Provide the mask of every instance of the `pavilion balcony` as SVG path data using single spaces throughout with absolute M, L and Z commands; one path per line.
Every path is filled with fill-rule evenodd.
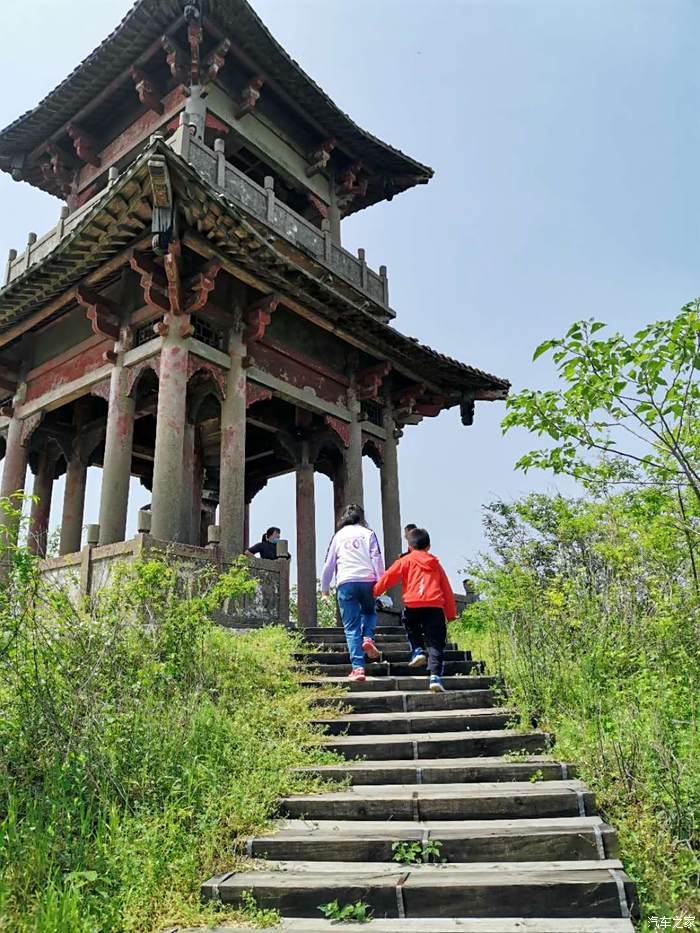
M 332 241 L 328 220 L 321 229 L 297 213 L 275 196 L 272 177 L 268 177 L 263 188 L 224 158 L 223 147 L 213 150 L 191 135 L 186 125 L 181 125 L 166 144 L 192 166 L 205 181 L 260 222 L 266 224 L 274 234 L 307 253 L 333 273 L 361 292 L 382 310 L 387 319 L 395 317 L 388 304 L 388 282 L 385 265 L 377 273 L 367 266 L 362 248 L 356 256 Z M 8 257 L 4 285 L 8 285 L 51 253 L 75 228 L 104 192 L 100 192 L 71 214 L 62 207 L 58 225 L 39 239 L 31 232 L 25 251 L 19 255 L 12 249 Z M 118 178 L 116 169 L 110 169 L 108 185 Z

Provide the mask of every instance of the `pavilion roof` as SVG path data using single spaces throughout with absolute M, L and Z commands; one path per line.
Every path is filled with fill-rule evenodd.
M 297 112 L 302 121 L 315 127 L 322 137 L 334 137 L 339 150 L 370 168 L 376 182 L 370 184 L 366 196 L 355 200 L 345 213 L 350 213 L 420 183 L 426 182 L 434 175 L 431 168 L 411 158 L 360 127 L 336 105 L 274 38 L 246 0 L 206 0 L 206 15 L 257 67 L 266 80 Z M 183 12 L 184 0 L 138 0 L 112 33 L 38 104 L 0 131 L 0 168 L 11 171 L 10 157 L 32 152 L 43 144 L 86 107 L 103 108 L 105 119 L 109 119 L 113 98 L 108 95 L 135 95 L 128 69 L 140 56 L 144 55 Z M 49 190 L 39 172 L 32 172 L 31 183 Z M 377 182 L 377 178 L 391 180 L 391 195 Z
M 477 390 L 489 398 L 504 398 L 510 386 L 509 381 L 449 357 L 396 330 L 367 306 L 366 296 L 343 281 L 329 282 L 328 270 L 293 245 L 274 235 L 240 206 L 212 187 L 193 167 L 161 140 L 156 141 L 110 186 L 90 204 L 68 235 L 0 292 L 0 340 L 23 321 L 37 314 L 45 315 L 51 304 L 85 278 L 93 286 L 106 268 L 109 276 L 99 278 L 103 284 L 119 274 L 116 261 L 120 252 L 139 243 L 142 250 L 150 240 L 150 188 L 148 164 L 155 154 L 167 160 L 174 188 L 185 217 L 192 210 L 194 234 L 202 230 L 201 243 L 227 256 L 237 267 L 246 269 L 282 296 L 311 308 L 316 314 L 330 320 L 336 329 L 361 337 L 372 353 L 388 360 L 414 379 L 453 397 L 461 392 Z M 246 232 L 242 239 L 232 231 Z M 62 308 L 57 305 L 53 314 L 60 314 Z

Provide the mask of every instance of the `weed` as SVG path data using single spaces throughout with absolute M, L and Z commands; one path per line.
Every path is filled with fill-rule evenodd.
M 333 901 L 320 906 L 318 908 L 325 917 L 332 922 L 339 923 L 347 922 L 364 923 L 369 922 L 372 918 L 372 912 L 369 905 L 361 901 L 341 906 L 337 899 Z

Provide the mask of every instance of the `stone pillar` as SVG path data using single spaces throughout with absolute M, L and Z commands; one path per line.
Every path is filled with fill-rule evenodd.
M 177 541 L 181 539 L 181 510 L 180 505 L 183 489 L 183 446 L 186 416 L 186 399 L 188 375 L 188 353 L 186 333 L 189 327 L 188 316 L 167 315 L 163 327 L 164 336 L 160 356 L 160 365 L 152 496 L 152 534 L 154 538 L 165 541 Z
M 349 442 L 345 454 L 345 504 L 355 504 L 364 505 L 362 462 L 362 434 L 360 418 L 360 402 L 352 389 L 348 391 L 348 404 L 352 417 L 349 427 Z
M 0 488 L 0 498 L 5 499 L 9 498 L 15 494 L 23 495 L 26 476 L 28 453 L 27 449 L 22 442 L 22 421 L 14 412 L 10 419 L 7 432 L 5 457 Z M 0 511 L 0 532 L 3 538 L 3 543 L 13 545 L 17 543 L 19 528 L 19 523 L 14 519 Z M 13 507 L 19 506 L 20 502 L 13 502 Z
M 384 540 L 384 554 L 387 567 L 397 559 L 402 550 L 402 532 L 400 512 L 400 499 L 398 469 L 398 440 L 391 406 L 387 403 L 384 409 L 383 426 L 386 433 L 382 463 L 380 469 L 380 478 Z
M 339 517 L 346 505 L 345 492 L 346 485 L 345 476 L 345 465 L 344 462 L 339 465 L 333 478 L 334 528 L 337 528 Z
M 37 556 L 44 557 L 46 553 L 48 532 L 55 466 L 55 455 L 45 447 L 39 454 L 36 474 L 34 480 L 32 495 L 34 499 L 31 507 L 29 527 L 28 549 Z
M 182 496 L 180 502 L 181 511 L 180 528 L 180 539 L 183 543 L 192 544 L 197 543 L 193 540 L 195 536 L 194 523 L 195 463 L 196 426 L 188 421 L 184 425 L 182 463 Z
M 244 549 L 250 547 L 250 503 L 246 501 L 244 512 L 244 533 L 243 535 Z
M 297 538 L 297 597 L 299 620 L 302 627 L 317 625 L 316 580 L 316 527 L 314 473 L 314 467 L 309 458 L 308 441 L 302 444 L 302 458 L 296 469 L 296 516 Z
M 246 432 L 246 371 L 242 364 L 246 349 L 241 334 L 234 327 L 229 338 L 229 351 L 231 363 L 227 378 L 226 398 L 222 401 L 221 412 L 220 486 L 219 509 L 219 522 L 221 529 L 221 546 L 225 554 L 239 554 L 243 552 L 245 516 L 245 454 Z
M 115 347 L 117 357 L 111 373 L 101 490 L 99 515 L 100 545 L 108 544 L 124 540 L 126 529 L 129 489 L 131 473 L 135 401 L 128 393 L 128 373 L 123 363 L 126 336 Z M 75 470 L 76 497 L 80 495 L 79 490 L 81 478 L 77 464 Z M 82 506 L 80 520 L 82 526 Z
M 87 469 L 87 465 L 83 457 L 78 437 L 74 442 L 66 473 L 59 550 L 60 555 L 76 553 L 81 550 L 81 543 L 83 523 Z M 105 478 L 103 473 L 103 491 L 105 484 Z

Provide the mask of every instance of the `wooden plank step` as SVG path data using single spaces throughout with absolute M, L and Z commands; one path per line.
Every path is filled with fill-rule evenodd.
M 269 834 L 252 837 L 248 842 L 248 854 L 255 858 L 299 860 L 308 861 L 393 862 L 392 845 L 398 841 L 415 841 L 436 840 L 442 843 L 441 856 L 451 862 L 526 862 L 552 860 L 598 860 L 617 856 L 615 831 L 598 816 L 464 820 L 397 820 L 389 823 L 370 820 L 284 820 Z
M 342 929 L 370 933 L 634 933 L 635 928 L 631 920 L 612 918 L 516 918 L 424 918 L 374 919 L 366 923 L 342 923 Z M 258 933 L 338 933 L 339 924 L 324 919 L 304 918 L 283 918 L 280 924 L 272 928 L 258 929 Z M 226 927 L 207 928 L 207 933 L 250 933 L 250 928 Z M 202 933 L 202 928 L 187 928 L 177 933 Z
M 428 732 L 447 732 L 497 729 L 501 730 L 514 723 L 518 712 L 511 708 L 493 707 L 491 708 L 427 710 L 423 711 L 375 713 L 358 713 L 348 714 L 332 719 L 315 719 L 316 725 L 324 726 L 327 733 L 335 736 L 345 734 L 352 736 L 393 735 Z
M 406 677 L 415 676 L 415 670 L 410 667 L 407 662 L 372 662 L 365 665 L 366 674 L 373 677 L 392 676 Z M 483 672 L 483 662 L 463 660 L 461 661 L 447 661 L 444 666 L 444 674 L 449 677 L 460 675 L 478 674 Z M 350 665 L 347 660 L 343 663 L 332 664 L 328 663 L 314 662 L 313 668 L 318 674 L 331 677 L 346 676 L 350 673 Z
M 500 755 L 510 752 L 524 751 L 528 753 L 542 753 L 552 745 L 553 738 L 550 734 L 535 730 L 529 732 L 513 730 L 492 730 L 477 732 L 416 733 L 403 735 L 359 736 L 336 736 L 320 746 L 342 754 L 349 758 L 361 757 L 368 760 L 401 759 L 405 760 L 442 757 L 447 758 L 486 755 Z
M 413 670 L 411 675 L 401 676 L 388 676 L 376 677 L 369 673 L 365 682 L 348 682 L 347 676 L 310 677 L 302 682 L 308 685 L 317 686 L 345 687 L 350 693 L 363 692 L 382 692 L 398 690 L 409 691 L 427 691 L 429 683 L 428 675 L 424 672 L 418 676 Z M 494 676 L 473 674 L 465 675 L 446 676 L 442 678 L 446 691 L 472 689 L 487 689 L 501 685 L 500 679 Z
M 453 820 L 584 816 L 595 814 L 595 797 L 582 781 L 559 781 L 536 782 L 497 782 L 420 785 L 391 785 L 356 787 L 315 795 L 294 795 L 283 799 L 281 803 L 283 813 L 292 818 L 353 820 Z
M 438 710 L 483 709 L 495 706 L 494 692 L 490 689 L 477 690 L 452 690 L 442 694 L 435 694 L 427 690 L 417 691 L 385 691 L 345 692 L 341 697 L 321 697 L 314 702 L 319 706 L 332 707 L 341 705 L 348 706 L 358 713 L 416 712 L 421 711 Z
M 352 784 L 357 786 L 391 784 L 421 785 L 426 784 L 508 781 L 527 780 L 536 775 L 544 780 L 566 780 L 576 776 L 576 769 L 573 764 L 554 761 L 547 756 L 529 755 L 513 760 L 503 757 L 490 757 L 439 759 L 424 759 L 417 761 L 386 760 L 354 761 L 336 765 L 322 765 L 299 770 L 306 773 L 319 775 L 330 780 L 343 780 L 350 778 Z
M 312 644 L 336 644 L 341 645 L 346 643 L 344 632 L 333 629 L 318 629 L 320 630 L 304 636 L 306 641 Z M 386 634 L 379 632 L 375 633 L 374 639 L 377 644 L 408 644 L 408 639 L 405 630 L 401 632 Z
M 244 872 L 202 886 L 202 897 L 226 903 L 239 903 L 242 892 L 252 890 L 258 905 L 264 908 L 274 908 L 288 916 L 316 916 L 320 904 L 336 899 L 344 903 L 360 900 L 368 904 L 377 915 L 389 917 L 467 916 L 480 917 L 542 916 L 557 917 L 586 916 L 628 918 L 634 897 L 633 885 L 620 869 L 571 867 L 526 871 L 502 868 L 420 866 L 383 872 L 373 871 L 371 867 L 358 872 L 316 871 L 309 865 L 308 870 Z
M 343 626 L 330 626 L 302 627 L 301 631 L 304 636 L 313 636 L 320 633 L 323 635 L 334 635 L 344 637 L 345 632 Z M 401 635 L 406 638 L 406 629 L 404 625 L 399 622 L 395 624 L 389 625 L 378 624 L 375 630 L 375 635 Z
M 339 664 L 348 663 L 348 652 L 345 645 L 342 650 L 338 651 L 323 650 L 319 651 L 312 650 L 295 654 L 296 660 L 303 660 L 311 664 L 321 663 L 326 664 Z M 398 663 L 408 663 L 411 659 L 411 651 L 406 647 L 390 647 L 382 650 L 382 656 L 380 660 L 393 664 Z M 461 662 L 470 660 L 465 651 L 449 650 L 444 653 L 444 662 Z

